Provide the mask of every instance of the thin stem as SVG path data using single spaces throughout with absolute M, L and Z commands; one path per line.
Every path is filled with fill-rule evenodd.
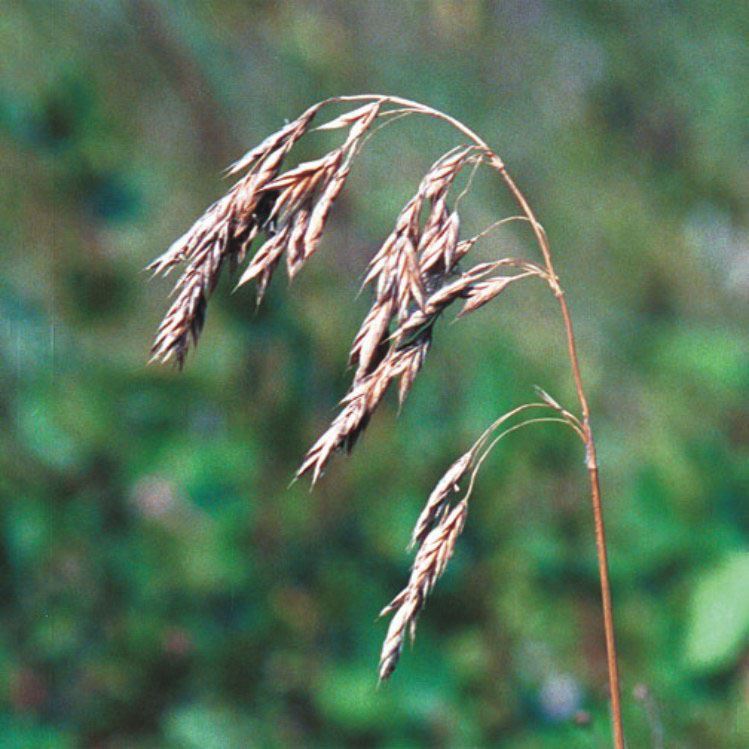
M 483 158 L 481 156 L 474 158 L 474 164 L 466 184 L 464 188 L 456 198 L 453 205 L 453 211 L 457 212 L 459 205 L 464 198 L 470 191 L 476 174 L 482 162 Z
M 543 401 L 549 405 L 578 427 L 578 431 L 585 444 L 585 438 L 583 432 L 583 426 L 581 421 L 573 414 L 564 408 L 545 391 L 536 385 L 536 390 L 543 400 Z
M 486 236 L 494 230 L 508 223 L 516 221 L 523 221 L 527 222 L 530 220 L 524 215 L 514 215 L 495 221 L 480 232 L 469 239 L 468 241 L 474 242 Z
M 486 153 L 489 163 L 499 174 L 523 213 L 530 223 L 546 266 L 547 280 L 559 303 L 576 394 L 581 408 L 583 437 L 586 449 L 586 463 L 589 475 L 602 599 L 609 683 L 611 698 L 613 733 L 615 749 L 624 749 L 624 736 L 622 724 L 620 692 L 607 555 L 607 549 L 595 444 L 590 423 L 589 406 L 582 380 L 573 326 L 568 306 L 554 269 L 551 251 L 547 236 L 525 197 L 507 171 L 502 159 L 491 150 L 484 140 L 460 121 L 440 111 L 411 100 L 393 96 L 366 94 L 362 95 L 335 97 L 327 102 L 379 101 L 407 108 L 446 122 L 464 135 Z
M 360 151 L 372 137 L 378 132 L 387 126 L 416 113 L 412 109 L 405 109 L 393 110 L 384 112 L 380 115 L 381 117 L 390 116 L 389 118 L 372 129 L 362 140 L 356 152 Z
M 475 442 L 472 449 L 477 452 L 485 442 L 488 437 L 500 426 L 505 422 L 514 416 L 526 410 L 534 408 L 549 408 L 549 404 L 538 402 L 523 404 L 505 413 L 488 426 Z
M 495 166 L 518 204 L 528 217 L 542 253 L 549 277 L 549 281 L 560 306 L 575 387 L 582 414 L 582 423 L 585 437 L 586 461 L 590 483 L 602 601 L 614 738 L 614 746 L 618 749 L 624 749 L 624 738 L 622 722 L 618 666 L 608 565 L 607 548 L 596 449 L 590 422 L 589 407 L 582 381 L 573 326 L 568 306 L 554 269 L 547 237 L 527 201 L 499 160 Z
M 504 430 L 499 435 L 495 436 L 475 463 L 471 476 L 468 488 L 462 500 L 467 500 L 471 495 L 477 475 L 482 465 L 488 456 L 499 441 L 510 434 L 520 429 L 533 424 L 546 423 L 560 423 L 572 428 L 583 440 L 583 436 L 575 425 L 565 418 L 557 417 L 540 417 L 526 420 Z M 539 404 L 527 404 L 530 406 Z
M 331 97 L 323 103 L 335 103 L 365 101 L 378 101 L 412 109 L 417 112 L 442 120 L 448 123 L 487 153 L 487 155 L 499 160 L 498 156 L 491 150 L 486 142 L 476 133 L 458 120 L 442 112 L 415 101 L 400 97 L 380 94 L 361 94 L 357 95 Z

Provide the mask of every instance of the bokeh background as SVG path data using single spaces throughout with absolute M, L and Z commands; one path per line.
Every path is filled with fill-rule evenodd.
M 546 225 L 571 303 L 600 446 L 629 746 L 704 749 L 747 746 L 749 678 L 749 337 L 749 158 L 749 6 L 743 3 L 593 2 L 446 0 L 347 2 L 104 0 L 5 0 L 0 18 L 0 238 L 4 268 L 0 280 L 0 745 L 11 747 L 560 747 L 607 747 L 606 677 L 592 524 L 582 455 L 573 438 L 550 424 L 505 440 L 483 469 L 457 553 L 420 621 L 417 641 L 388 685 L 376 690 L 375 668 L 385 625 L 375 615 L 407 579 L 409 531 L 436 478 L 499 413 L 532 397 L 533 383 L 574 404 L 555 303 L 540 284 L 515 285 L 490 307 L 456 324 L 441 323 L 428 362 L 401 414 L 389 400 L 351 457 L 336 459 L 318 488 L 288 483 L 300 458 L 331 417 L 347 385 L 346 352 L 368 299 L 355 298 L 364 267 L 432 159 L 459 141 L 441 123 L 407 120 L 378 134 L 359 162 L 334 215 L 321 252 L 290 288 L 280 272 L 258 313 L 251 288 L 232 294 L 228 279 L 213 297 L 202 342 L 183 373 L 144 364 L 171 285 L 141 272 L 226 186 L 222 168 L 315 100 L 332 94 L 381 91 L 423 100 L 465 120 L 498 149 Z M 500 186 L 483 174 L 465 204 L 466 232 L 513 210 Z M 479 257 L 534 252 L 528 231 L 508 226 L 481 247 Z M 299 148 L 299 158 L 313 158 L 333 140 L 320 137 Z

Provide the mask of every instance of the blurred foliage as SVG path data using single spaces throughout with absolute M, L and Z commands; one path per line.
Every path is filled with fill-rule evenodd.
M 692 599 L 691 625 L 688 631 L 687 646 L 687 659 L 694 668 L 714 672 L 735 661 L 749 634 L 749 597 L 746 593 L 749 588 L 749 553 L 739 553 L 726 560 L 716 569 L 712 570 L 698 581 Z
M 534 382 L 571 404 L 573 397 L 556 311 L 541 286 L 518 286 L 473 319 L 440 327 L 425 370 L 400 416 L 389 402 L 350 459 L 338 458 L 316 491 L 287 483 L 305 449 L 328 421 L 346 387 L 345 354 L 367 299 L 354 299 L 363 268 L 430 160 L 456 141 L 441 124 L 409 121 L 383 131 L 366 151 L 334 216 L 322 253 L 290 288 L 280 278 L 256 315 L 251 293 L 221 286 L 212 302 L 204 338 L 183 374 L 145 366 L 148 344 L 166 304 L 167 282 L 147 282 L 142 270 L 224 189 L 219 170 L 315 99 L 338 93 L 384 91 L 422 100 L 461 117 L 497 147 L 547 227 L 572 307 L 600 445 L 628 734 L 631 747 L 650 747 L 662 731 L 667 746 L 699 749 L 748 746 L 749 361 L 748 64 L 749 7 L 745 3 L 518 0 L 313 1 L 7 0 L 0 15 L 0 240 L 6 260 L 0 286 L 0 530 L 0 745 L 12 747 L 536 747 L 608 746 L 605 670 L 592 526 L 579 447 L 551 424 L 506 440 L 484 469 L 457 553 L 420 622 L 419 637 L 390 684 L 375 690 L 375 668 L 384 627 L 375 614 L 407 578 L 409 529 L 437 476 L 499 412 L 530 398 Z M 476 182 L 467 223 L 479 228 L 513 209 L 500 187 L 485 175 Z M 507 228 L 482 252 L 532 251 L 528 234 Z M 640 684 L 653 698 L 647 705 L 632 692 Z

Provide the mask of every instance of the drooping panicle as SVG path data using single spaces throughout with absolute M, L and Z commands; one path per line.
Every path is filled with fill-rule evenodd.
M 398 217 L 394 228 L 368 266 L 364 284 L 374 285 L 374 301 L 353 342 L 348 363 L 356 367 L 352 388 L 344 400 L 341 413 L 306 455 L 298 474 L 312 472 L 313 481 L 317 480 L 333 453 L 341 449 L 350 449 L 367 424 L 392 379 L 399 377 L 398 397 L 401 406 L 411 388 L 431 345 L 434 324 L 441 312 L 454 301 L 464 296 L 471 284 L 497 266 L 483 264 L 465 274 L 456 271 L 459 217 L 447 207 L 448 193 L 461 169 L 471 159 L 477 158 L 474 147 L 459 147 L 450 151 L 435 162 L 422 180 L 416 193 L 405 205 Z M 428 211 L 422 227 L 422 214 L 426 205 Z
M 354 158 L 371 135 L 382 127 L 371 128 L 381 114 L 389 123 L 416 112 L 449 123 L 474 145 L 456 147 L 436 160 L 396 219 L 395 225 L 368 266 L 364 283 L 372 288 L 374 301 L 354 340 L 349 360 L 355 371 L 352 386 L 341 402 L 341 412 L 305 456 L 296 476 L 310 473 L 315 483 L 336 451 L 350 451 L 391 385 L 396 383 L 401 406 L 423 365 L 438 317 L 457 299 L 465 302 L 458 318 L 481 308 L 515 281 L 534 275 L 545 280 L 560 304 L 581 416 L 577 417 L 543 391 L 539 391 L 541 402 L 523 404 L 502 415 L 484 431 L 471 449 L 450 466 L 431 493 L 413 531 L 411 546 L 418 548 L 407 585 L 380 613 L 392 615 L 381 653 L 379 668 L 380 680 L 388 679 L 397 665 L 407 633 L 413 639 L 418 618 L 433 587 L 446 568 L 465 523 L 469 498 L 480 466 L 500 439 L 529 424 L 556 422 L 570 427 L 584 443 L 594 511 L 616 746 L 623 748 L 616 657 L 597 462 L 569 312 L 554 268 L 545 231 L 500 159 L 472 129 L 443 112 L 399 97 L 376 95 L 335 96 L 311 107 L 232 164 L 227 173 L 240 176 L 225 196 L 213 203 L 188 230 L 148 267 L 158 275 L 184 263 L 184 272 L 175 284 L 173 301 L 158 330 L 152 351 L 153 360 L 175 360 L 181 368 L 190 346 L 196 344 L 204 323 L 207 303 L 225 264 L 233 271 L 246 260 L 256 239 L 259 245 L 238 282 L 255 281 L 259 304 L 278 266 L 284 258 L 289 278 L 293 278 L 318 248 L 331 208 L 345 186 Z M 496 171 L 518 206 L 521 214 L 500 219 L 469 239 L 460 240 L 461 218 L 458 210 L 482 161 Z M 480 239 L 511 220 L 528 222 L 544 261 L 539 264 L 515 258 L 505 258 L 463 270 L 459 265 Z M 323 131 L 348 130 L 341 146 L 282 173 L 283 164 L 293 146 L 308 132 L 318 111 L 327 104 L 363 103 L 315 129 Z M 496 432 L 509 419 L 536 408 L 551 409 L 553 414 L 523 421 Z M 463 191 L 453 199 L 451 192 L 458 174 L 468 163 L 474 164 Z M 512 268 L 515 275 L 491 275 L 502 266 Z M 464 480 L 468 487 L 459 501 L 454 498 Z
M 167 251 L 147 267 L 156 274 L 165 274 L 181 263 L 189 264 L 174 288 L 175 299 L 161 324 L 152 348 L 152 359 L 164 362 L 174 359 L 182 366 L 190 344 L 196 342 L 203 323 L 208 296 L 213 291 L 225 262 L 233 269 L 244 260 L 253 241 L 263 233 L 266 240 L 240 279 L 240 283 L 257 280 L 257 296 L 260 301 L 284 252 L 288 249 L 287 268 L 290 276 L 294 276 L 317 247 L 332 205 L 342 190 L 351 167 L 351 161 L 365 134 L 378 114 L 381 102 L 374 101 L 340 118 L 336 127 L 350 127 L 344 144 L 316 161 L 305 163 L 279 176 L 284 160 L 295 143 L 307 132 L 322 103 L 315 105 L 254 148 L 229 168 L 228 174 L 244 173 L 225 196 L 214 203 Z
M 424 539 L 415 558 L 408 584 L 381 612 L 381 616 L 394 614 L 385 637 L 380 657 L 379 676 L 381 681 L 387 679 L 395 670 L 407 635 L 414 636 L 417 617 L 424 606 L 428 595 L 445 569 L 453 553 L 457 539 L 463 529 L 467 512 L 467 500 L 462 500 L 441 517 Z
M 385 393 L 393 381 L 400 379 L 399 390 L 399 399 L 403 401 L 415 377 L 422 365 L 432 337 L 428 336 L 414 344 L 400 349 L 390 348 L 387 354 L 371 373 L 355 384 L 341 402 L 342 410 L 326 431 L 308 451 L 297 473 L 298 478 L 311 471 L 313 484 L 318 480 L 333 454 L 340 450 L 350 451 L 366 426 Z
M 379 113 L 380 102 L 373 102 L 351 114 L 345 119 L 346 124 L 336 125 L 350 127 L 347 138 L 342 145 L 316 160 L 305 162 L 277 177 L 266 185 L 264 189 L 278 192 L 272 216 L 280 230 L 288 226 L 281 252 L 288 252 L 287 265 L 288 274 L 292 279 L 317 249 L 333 204 L 340 194 L 350 173 L 352 162 L 364 136 Z M 239 286 L 259 276 L 257 270 L 247 271 L 240 279 Z M 269 281 L 275 266 L 269 265 L 265 276 Z M 320 129 L 330 129 L 323 125 Z

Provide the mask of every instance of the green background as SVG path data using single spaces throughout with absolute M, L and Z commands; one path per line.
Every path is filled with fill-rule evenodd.
M 602 747 L 608 745 L 606 677 L 592 524 L 582 452 L 572 436 L 552 424 L 526 430 L 503 442 L 484 466 L 455 556 L 420 620 L 417 640 L 389 684 L 376 689 L 376 665 L 385 625 L 375 615 L 408 578 L 408 533 L 439 475 L 499 413 L 531 398 L 536 383 L 570 405 L 575 402 L 555 301 L 537 281 L 514 285 L 492 305 L 456 324 L 441 321 L 426 365 L 400 416 L 389 398 L 350 458 L 337 457 L 312 494 L 304 481 L 287 488 L 301 455 L 328 423 L 349 383 L 345 354 L 368 302 L 356 294 L 365 266 L 432 160 L 459 141 L 443 124 L 412 119 L 382 131 L 364 152 L 332 217 L 321 251 L 290 287 L 280 271 L 257 314 L 252 291 L 221 283 L 209 307 L 206 329 L 184 372 L 144 364 L 171 285 L 141 272 L 228 186 L 220 170 L 318 98 L 339 93 L 386 92 L 421 100 L 461 118 L 498 149 L 545 225 L 572 309 L 600 450 L 627 732 L 631 747 L 736 748 L 749 745 L 746 705 L 749 692 L 749 337 L 749 158 L 749 5 L 737 2 L 594 2 L 439 0 L 412 2 L 5 1 L 0 18 L 0 416 L 0 745 L 4 747 Z M 500 185 L 486 172 L 464 204 L 466 233 L 514 211 Z M 535 252 L 528 231 L 501 229 L 477 251 L 477 259 Z M 334 140 L 320 136 L 299 148 L 299 157 L 314 158 Z

